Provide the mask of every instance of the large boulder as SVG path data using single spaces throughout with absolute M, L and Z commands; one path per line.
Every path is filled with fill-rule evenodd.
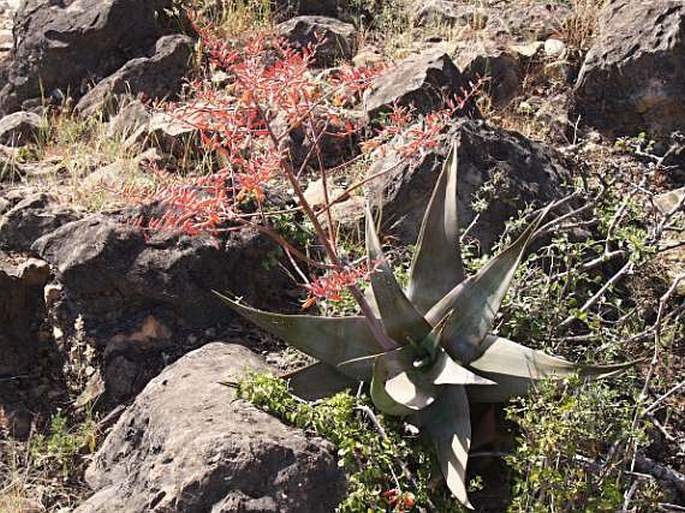
M 575 86 L 575 98 L 578 110 L 585 122 L 610 135 L 635 135 L 645 130 L 652 138 L 667 139 L 674 130 L 682 130 L 685 124 L 685 5 L 681 0 L 651 0 L 647 1 L 613 0 L 603 10 L 599 24 L 599 33 L 583 64 Z
M 380 113 L 388 110 L 394 105 L 411 106 L 419 113 L 427 113 L 445 106 L 445 99 L 461 94 L 462 89 L 468 88 L 468 81 L 444 50 L 437 48 L 432 48 L 419 54 L 413 55 L 399 62 L 396 67 L 388 70 L 377 78 L 365 96 L 365 109 L 369 117 L 373 119 Z M 465 110 L 473 112 L 474 108 L 471 103 Z
M 353 25 L 334 18 L 322 16 L 298 16 L 278 25 L 277 30 L 289 43 L 293 47 L 298 49 L 315 48 L 315 64 L 322 67 L 334 65 L 339 60 L 350 60 L 356 52 L 358 35 Z
M 530 140 L 518 133 L 491 126 L 481 121 L 464 119 L 456 121 L 437 147 L 426 151 L 418 162 L 410 163 L 392 148 L 393 142 L 377 150 L 378 157 L 368 170 L 368 177 L 379 175 L 367 184 L 367 193 L 373 204 L 380 207 L 384 222 L 403 243 L 411 245 L 415 242 L 424 212 L 441 168 L 453 141 L 458 139 L 458 209 L 460 228 L 465 228 L 473 221 L 476 214 L 472 206 L 475 193 L 488 182 L 496 193 L 469 233 L 478 241 L 485 252 L 497 241 L 505 226 L 505 222 L 529 205 L 541 206 L 570 192 L 570 175 L 560 154 L 550 147 Z
M 54 368 L 48 370 L 48 356 L 55 349 L 51 339 L 43 331 L 46 314 L 45 304 L 43 300 L 43 286 L 51 276 L 49 266 L 43 261 L 18 255 L 9 255 L 0 251 L 0 434 L 6 432 L 15 437 L 25 439 L 30 435 L 34 415 L 43 408 L 42 403 L 47 402 L 45 383 L 60 372 Z
M 59 98 L 66 94 L 79 96 L 89 81 L 100 79 L 111 74 L 132 58 L 142 56 L 154 45 L 158 38 L 169 30 L 172 24 L 165 11 L 172 7 L 172 0 L 76 0 L 68 2 L 48 2 L 41 0 L 24 0 L 15 16 L 14 35 L 14 48 L 8 66 L 0 75 L 4 75 L 3 86 L 0 90 L 0 114 L 19 110 L 25 100 L 42 96 Z
M 12 146 L 14 147 L 36 142 L 44 128 L 44 124 L 43 119 L 39 115 L 29 112 L 16 112 L 0 118 L 0 145 Z
M 68 207 L 60 205 L 53 197 L 44 193 L 34 193 L 28 195 L 3 214 L 0 218 L 0 249 L 15 251 L 28 251 L 35 240 L 55 230 L 62 225 L 75 220 L 79 217 L 78 213 Z
M 192 47 L 193 41 L 187 36 L 177 34 L 161 37 L 155 45 L 151 55 L 132 59 L 114 73 L 100 82 L 83 97 L 76 106 L 76 110 L 84 117 L 95 115 L 102 111 L 116 110 L 122 97 L 129 95 L 143 95 L 148 101 L 172 96 L 179 91 L 191 64 Z
M 265 364 L 245 347 L 213 342 L 184 356 L 151 381 L 114 426 L 86 472 L 86 481 L 97 492 L 78 508 L 75 513 L 146 513 L 150 512 L 217 513 L 242 512 L 321 513 L 333 511 L 345 491 L 345 476 L 337 465 L 332 444 L 285 425 L 275 418 L 236 398 L 233 390 L 220 383 L 245 371 L 266 371 Z
M 506 42 L 543 40 L 560 31 L 573 14 L 573 10 L 563 2 L 480 2 L 476 4 L 468 0 L 414 0 L 413 7 L 414 18 L 419 25 L 440 25 L 468 27 L 475 29 Z
M 87 322 L 104 327 L 111 326 L 120 327 L 125 320 L 137 312 L 162 311 L 168 313 L 182 325 L 197 327 L 207 327 L 228 316 L 228 312 L 211 290 L 216 290 L 245 296 L 252 304 L 273 305 L 286 279 L 283 274 L 274 269 L 270 272 L 260 267 L 265 255 L 275 247 L 266 237 L 246 230 L 232 233 L 224 249 L 210 244 L 202 238 L 182 238 L 170 237 L 148 242 L 140 231 L 103 215 L 93 215 L 67 224 L 37 240 L 31 249 L 55 267 L 57 277 L 73 300 L 77 303 Z

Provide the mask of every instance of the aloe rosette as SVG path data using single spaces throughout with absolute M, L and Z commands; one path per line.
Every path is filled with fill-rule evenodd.
M 564 377 L 576 372 L 583 376 L 604 377 L 615 373 L 632 364 L 603 366 L 579 365 L 489 333 L 496 315 L 528 243 L 548 210 L 544 210 L 511 245 L 494 257 L 475 275 L 466 278 L 460 253 L 457 217 L 457 153 L 455 145 L 445 163 L 434 189 L 422 222 L 406 291 L 401 289 L 383 255 L 370 210 L 366 211 L 366 243 L 369 262 L 377 270 L 371 274 L 370 301 L 388 336 L 396 345 L 390 350 L 382 347 L 374 337 L 364 316 L 334 317 L 277 314 L 258 310 L 220 296 L 234 311 L 296 348 L 316 358 L 319 362 L 288 375 L 293 392 L 306 397 L 333 394 L 360 381 L 369 383 L 372 401 L 379 410 L 390 415 L 413 415 L 423 431 L 432 438 L 446 483 L 453 494 L 462 504 L 469 507 L 465 478 L 471 435 L 469 403 L 502 402 L 523 394 L 539 379 Z

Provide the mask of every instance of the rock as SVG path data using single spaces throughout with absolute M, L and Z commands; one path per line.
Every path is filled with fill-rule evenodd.
M 333 511 L 345 491 L 345 476 L 336 463 L 333 445 L 289 426 L 243 401 L 236 401 L 233 390 L 219 383 L 248 370 L 266 371 L 266 366 L 258 357 L 242 346 L 212 343 L 184 356 L 151 381 L 115 425 L 86 471 L 86 481 L 96 492 L 74 513 L 145 513 L 152 511 L 215 512 L 278 512 L 309 513 Z
M 544 50 L 546 57 L 553 59 L 559 59 L 564 57 L 567 52 L 567 48 L 565 43 L 558 39 L 552 38 L 548 38 L 544 43 Z
M 55 267 L 56 275 L 72 299 L 78 303 L 87 325 L 111 326 L 120 330 L 136 312 L 168 312 L 188 326 L 205 327 L 229 316 L 228 312 L 211 290 L 217 290 L 245 296 L 250 303 L 266 305 L 272 304 L 286 278 L 276 270 L 265 272 L 259 265 L 266 253 L 274 248 L 267 238 L 247 231 L 236 232 L 227 240 L 225 250 L 209 245 L 201 237 L 178 240 L 173 237 L 148 243 L 138 230 L 101 215 L 93 215 L 67 224 L 39 239 L 33 245 L 31 249 Z
M 452 0 L 420 0 L 415 2 L 416 22 L 418 26 L 440 26 L 469 25 L 473 27 L 483 27 L 487 22 L 490 14 L 489 10 L 481 6 L 459 4 L 459 3 Z
M 173 23 L 164 11 L 172 7 L 172 0 L 75 0 L 71 2 L 34 0 L 25 0 L 20 6 L 15 18 L 14 33 L 15 43 L 0 92 L 0 114 L 13 112 L 21 108 L 23 101 L 44 96 L 48 99 L 61 100 L 67 92 L 77 97 L 83 92 L 86 83 L 109 75 L 133 58 L 141 56 L 154 45 L 158 38 L 170 30 Z
M 389 109 L 395 103 L 406 106 L 412 105 L 419 113 L 427 113 L 445 106 L 445 98 L 459 94 L 460 89 L 468 87 L 468 82 L 450 58 L 442 49 L 431 49 L 420 54 L 411 56 L 401 62 L 394 68 L 389 70 L 377 78 L 365 96 L 365 110 L 371 119 L 377 117 L 379 113 Z M 476 106 L 472 106 L 465 109 L 469 112 L 473 112 Z
M 31 249 L 53 266 L 56 279 L 63 288 L 53 304 L 61 305 L 60 324 L 68 331 L 79 314 L 88 330 L 88 338 L 103 357 L 103 375 L 106 391 L 105 402 L 110 405 L 120 404 L 134 396 L 164 367 L 167 356 L 184 352 L 178 343 L 191 330 L 204 329 L 221 321 L 231 319 L 232 313 L 213 295 L 213 290 L 245 297 L 249 303 L 272 309 L 278 303 L 282 309 L 283 291 L 290 287 L 289 279 L 278 268 L 264 269 L 260 263 L 275 246 L 263 236 L 247 231 L 232 233 L 223 249 L 210 245 L 200 238 L 166 238 L 147 241 L 139 231 L 102 215 L 93 215 L 63 226 L 35 242 Z
M 5 182 L 9 182 L 11 183 L 19 180 L 24 175 L 24 171 L 21 165 L 11 156 L 4 153 L 0 146 L 0 183 Z M 0 206 L 6 207 L 5 200 L 0 198 Z M 2 208 L 0 208 L 0 213 L 3 213 Z
M 148 100 L 158 100 L 164 98 L 172 98 L 180 89 L 184 78 L 190 67 L 192 52 L 192 39 L 183 35 L 170 35 L 159 38 L 150 56 L 136 58 L 129 61 L 114 73 L 101 81 L 78 102 L 76 109 L 82 117 L 86 117 L 102 113 L 106 114 L 116 111 L 121 97 L 128 95 L 142 95 Z
M 272 3 L 275 4 L 277 16 L 282 17 L 290 15 L 308 15 L 329 16 L 334 17 L 338 14 L 339 0 L 272 0 Z
M 49 279 L 51 271 L 48 263 L 43 260 L 33 258 L 29 258 L 20 264 L 17 270 L 17 276 L 20 282 L 25 286 L 43 286 Z
M 19 251 L 28 251 L 35 240 L 55 230 L 62 225 L 76 220 L 79 216 L 74 210 L 58 205 L 53 198 L 44 193 L 34 193 L 20 201 L 0 218 L 0 249 Z
M 49 307 L 53 305 L 61 299 L 63 289 L 62 285 L 55 283 L 49 284 L 44 287 L 44 293 L 43 295 L 45 304 Z
M 322 16 L 298 16 L 278 25 L 277 29 L 281 36 L 285 38 L 291 46 L 297 49 L 304 49 L 310 47 L 315 48 L 315 64 L 321 67 L 329 67 L 341 60 L 350 61 L 356 52 L 357 42 L 357 33 L 353 25 L 333 18 Z
M 595 127 L 608 136 L 627 135 L 633 136 L 644 130 L 653 139 L 667 139 L 674 130 L 682 130 L 685 122 L 685 4 L 678 0 L 653 0 L 642 2 L 614 0 L 604 8 L 599 23 L 600 30 L 583 63 L 574 90 L 576 106 L 584 122 Z
M 0 250 L 0 355 L 0 378 L 16 376 L 23 374 L 36 363 L 39 346 L 35 332 L 37 328 L 36 324 L 45 316 L 45 310 L 42 304 L 42 283 L 30 274 L 31 261 L 17 261 L 16 257 L 11 259 Z M 3 401 L 0 395 L 0 406 Z
M 474 83 L 480 78 L 486 79 L 483 89 L 490 97 L 494 106 L 501 108 L 509 104 L 514 97 L 519 93 L 524 74 L 520 61 L 517 57 L 490 41 L 481 41 L 477 42 L 467 41 L 457 51 L 456 62 L 458 66 Z
M 543 41 L 561 32 L 567 21 L 574 15 L 574 11 L 570 4 L 559 2 L 512 2 L 503 9 L 498 6 L 491 9 L 485 29 L 491 34 L 506 34 L 511 41 Z
M 39 137 L 44 127 L 44 123 L 41 117 L 35 113 L 25 112 L 15 112 L 0 119 L 0 144 L 16 147 L 35 142 Z
M 193 126 L 172 115 L 165 112 L 154 112 L 151 117 L 147 127 L 148 141 L 163 152 L 172 155 L 182 156 L 193 149 L 201 147 L 201 142 L 198 130 Z
M 656 206 L 662 213 L 667 214 L 682 205 L 685 200 L 685 187 L 681 187 L 681 188 L 663 193 L 660 194 L 653 198 Z
M 490 5 L 486 2 L 482 2 L 477 5 L 469 1 L 447 0 L 417 0 L 414 5 L 416 23 L 420 26 L 461 26 L 480 31 L 490 37 L 494 37 L 502 41 L 513 42 L 543 40 L 559 32 L 565 22 L 574 12 L 566 5 L 555 2 L 534 3 L 526 2 L 509 2 L 502 5 Z
M 457 190 L 460 228 L 465 229 L 475 217 L 472 205 L 474 195 L 484 183 L 496 180 L 496 195 L 469 234 L 479 241 L 481 249 L 487 252 L 503 231 L 506 221 L 529 205 L 542 206 L 571 192 L 570 174 L 564 165 L 563 159 L 553 148 L 529 140 L 517 133 L 490 126 L 481 121 L 461 119 L 455 122 L 437 149 L 427 151 L 416 166 L 411 166 L 389 148 L 379 148 L 377 160 L 370 166 L 367 176 L 384 173 L 367 185 L 367 193 L 372 203 L 381 208 L 384 222 L 403 243 L 411 245 L 415 242 L 423 215 L 438 175 L 453 140 L 459 138 L 458 160 L 459 166 Z
M 116 115 L 109 122 L 107 128 L 107 136 L 126 141 L 124 144 L 128 146 L 146 133 L 151 116 L 143 102 L 136 99 L 123 106 Z

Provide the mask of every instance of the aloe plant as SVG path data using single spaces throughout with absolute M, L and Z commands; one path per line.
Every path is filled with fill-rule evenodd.
M 293 391 L 303 397 L 321 396 L 339 391 L 359 381 L 370 383 L 370 396 L 378 409 L 389 415 L 413 415 L 421 428 L 434 442 L 443 475 L 452 494 L 464 505 L 470 508 L 465 481 L 466 468 L 471 439 L 469 403 L 502 402 L 526 392 L 537 379 L 561 378 L 573 373 L 598 377 L 616 373 L 631 364 L 600 366 L 578 365 L 488 333 L 528 243 L 548 210 L 541 212 L 516 241 L 488 262 L 477 274 L 466 278 L 460 254 L 457 218 L 457 151 L 454 145 L 435 186 L 421 225 L 406 292 L 401 289 L 383 255 L 370 209 L 366 210 L 366 243 L 369 261 L 377 270 L 371 274 L 370 302 L 394 348 L 375 338 L 366 317 L 324 317 L 270 313 L 246 306 L 224 296 L 220 296 L 234 311 L 300 350 L 316 358 L 319 362 L 288 375 Z

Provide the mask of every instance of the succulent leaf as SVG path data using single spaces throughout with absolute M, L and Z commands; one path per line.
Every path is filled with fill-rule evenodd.
M 577 365 L 562 358 L 551 356 L 543 352 L 529 348 L 502 337 L 490 335 L 485 338 L 482 346 L 484 351 L 481 356 L 470 363 L 469 367 L 479 372 L 486 372 L 504 374 L 515 377 L 521 377 L 531 379 L 540 379 L 555 376 L 564 376 L 579 370 Z
M 218 296 L 240 315 L 294 347 L 332 366 L 337 366 L 339 363 L 378 353 L 382 350 L 371 332 L 364 317 L 320 317 L 301 315 L 291 315 L 266 312 L 243 305 L 218 293 Z M 339 367 L 339 371 L 353 379 L 366 380 L 370 379 L 373 361 L 361 360 L 357 363 Z
M 501 374 L 483 372 L 482 376 L 497 383 L 495 386 L 484 387 L 482 386 L 466 386 L 469 401 L 472 403 L 499 403 L 506 402 L 516 397 L 526 395 L 535 385 L 536 381 L 528 378 L 515 377 Z
M 624 363 L 607 365 L 588 365 L 576 364 L 521 345 L 505 338 L 489 335 L 484 342 L 485 350 L 482 356 L 472 362 L 469 367 L 475 369 L 480 375 L 497 383 L 496 387 L 467 387 L 469 398 L 472 402 L 504 402 L 527 393 L 534 385 L 536 380 L 550 378 L 563 378 L 576 373 L 584 377 L 602 378 L 614 375 L 634 365 L 636 361 Z
M 386 393 L 396 402 L 403 405 L 413 411 L 418 411 L 428 406 L 434 402 L 438 393 L 437 387 L 433 384 L 425 380 L 420 379 L 417 371 L 412 372 L 404 371 L 394 377 L 387 380 L 384 385 Z
M 412 341 L 419 342 L 425 338 L 431 330 L 431 326 L 416 309 L 403 292 L 383 254 L 370 210 L 366 208 L 366 242 L 370 268 L 375 267 L 376 271 L 371 273 L 371 285 L 380 316 L 387 335 L 399 344 L 404 345 Z
M 428 379 L 435 385 L 496 385 L 496 383 L 480 376 L 460 365 L 456 362 L 442 349 L 434 365 L 428 372 Z
M 407 416 L 416 412 L 407 406 L 394 400 L 388 393 L 385 387 L 385 383 L 389 377 L 389 369 L 385 366 L 389 363 L 381 358 L 375 360 L 370 386 L 370 396 L 375 406 L 384 413 L 395 416 Z
M 491 328 L 496 314 L 509 287 L 528 241 L 549 209 L 548 207 L 527 228 L 515 242 L 489 261 L 477 274 L 467 279 L 455 287 L 450 292 L 431 308 L 426 318 L 431 324 L 444 317 L 449 310 L 457 312 L 448 322 L 442 334 L 441 343 L 450 356 L 461 364 L 468 364 L 481 356 L 484 350 L 483 341 Z
M 456 140 L 438 178 L 422 222 L 410 271 L 410 277 L 407 293 L 409 298 L 418 311 L 424 314 L 454 287 L 464 280 L 464 272 L 460 249 L 457 210 L 457 145 Z
M 418 413 L 422 425 L 433 440 L 444 478 L 452 494 L 466 507 L 473 509 L 468 499 L 465 475 L 469 449 L 471 441 L 471 427 L 468 398 L 464 386 L 446 386 L 436 401 L 429 407 Z
M 288 381 L 290 389 L 293 394 L 305 400 L 314 401 L 333 395 L 345 389 L 356 387 L 358 381 L 350 378 L 334 367 L 318 361 L 317 363 L 280 376 Z

